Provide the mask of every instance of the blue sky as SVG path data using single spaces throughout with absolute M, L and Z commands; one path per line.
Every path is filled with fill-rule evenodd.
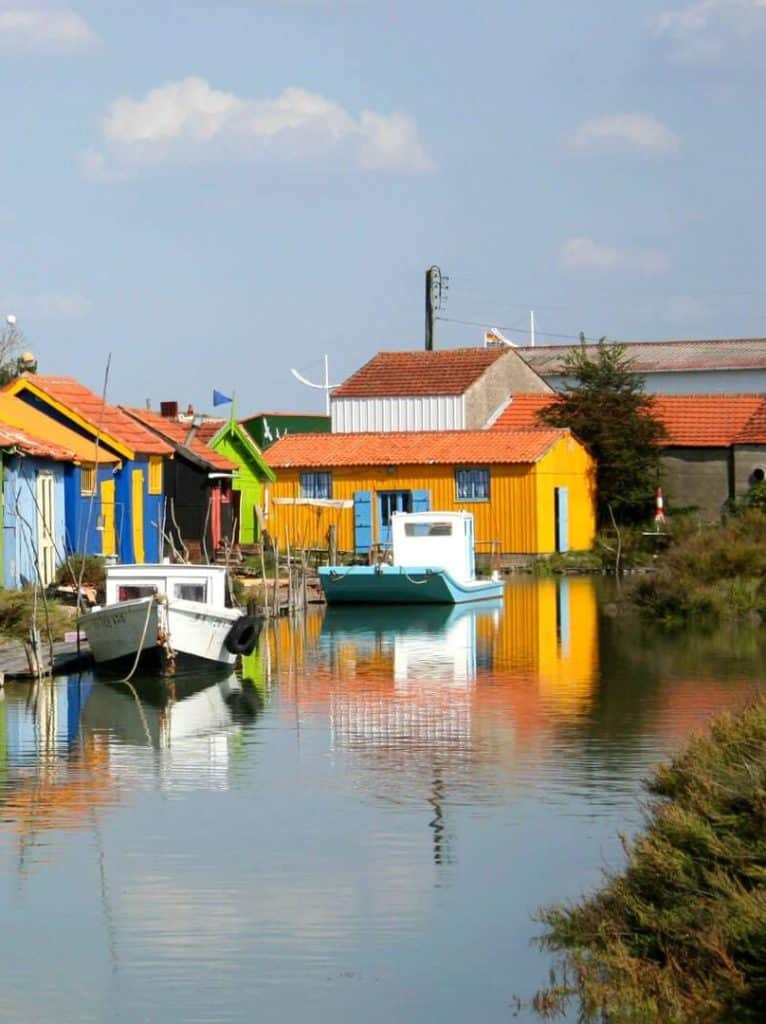
M 108 352 L 112 354 L 109 398 L 136 404 L 173 399 L 209 408 L 213 389 L 237 391 L 239 412 L 323 409 L 322 396 L 292 379 L 291 366 L 318 381 L 328 352 L 333 381 L 340 381 L 378 350 L 418 348 L 423 345 L 423 274 L 434 263 L 450 276 L 450 294 L 435 336 L 439 347 L 480 344 L 486 322 L 520 341 L 534 307 L 540 343 L 555 343 L 579 332 L 624 340 L 766 335 L 766 300 L 762 286 L 764 44 L 766 40 L 766 0 L 670 0 L 632 4 L 426 0 L 245 0 L 226 2 L 45 3 L 0 0 L 0 109 L 3 127 L 0 204 L 0 312 L 16 314 L 43 372 L 71 374 L 100 391 Z

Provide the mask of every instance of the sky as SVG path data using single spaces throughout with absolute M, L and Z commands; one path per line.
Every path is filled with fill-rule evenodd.
M 450 281 L 436 327 L 436 348 L 479 345 L 489 325 L 522 344 L 528 342 L 529 309 L 535 310 L 537 344 L 559 344 L 578 337 L 638 340 L 766 336 L 766 300 L 761 278 L 766 138 L 762 130 L 766 68 L 766 0 L 674 0 L 550 2 L 391 0 L 265 0 L 74 2 L 0 0 L 0 316 L 15 314 L 42 373 L 69 374 L 101 393 L 110 354 L 107 398 L 136 405 L 171 400 L 208 410 L 214 389 L 236 395 L 238 416 L 264 411 L 324 411 L 324 394 L 295 380 L 290 368 L 319 383 L 328 355 L 331 383 L 339 383 L 380 350 L 418 349 L 424 345 L 424 273 L 437 264 Z

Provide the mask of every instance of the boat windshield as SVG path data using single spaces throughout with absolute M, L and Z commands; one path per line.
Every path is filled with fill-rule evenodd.
M 118 601 L 122 602 L 146 597 L 150 597 L 157 593 L 157 587 L 153 585 L 120 585 L 118 589 Z
M 452 524 L 449 522 L 411 522 L 404 525 L 405 536 L 412 537 L 443 536 L 452 536 Z
M 176 599 L 184 600 L 201 603 L 207 603 L 207 584 L 203 582 L 197 582 L 193 583 L 175 583 L 173 589 L 173 594 Z

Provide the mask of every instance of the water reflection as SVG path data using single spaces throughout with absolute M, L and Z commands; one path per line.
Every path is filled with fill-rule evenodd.
M 19 839 L 20 867 L 25 867 L 28 849 L 47 846 L 40 836 L 57 829 L 92 828 L 99 813 L 133 790 L 146 786 L 163 790 L 184 787 L 220 789 L 228 786 L 232 748 L 242 727 L 257 716 L 263 703 L 256 688 L 231 673 L 212 682 L 207 675 L 171 681 L 137 677 L 131 686 L 98 680 L 90 674 L 45 681 L 34 686 L 8 685 L 0 703 L 0 798 L 2 802 L 2 830 L 13 830 Z
M 599 612 L 599 591 L 591 579 L 512 581 L 501 605 L 405 609 L 318 609 L 298 620 L 269 625 L 240 676 L 178 678 L 174 688 L 137 679 L 138 695 L 90 676 L 64 678 L 37 689 L 8 684 L 0 710 L 0 911 L 14 942 L 6 954 L 0 1012 L 4 1019 L 42 1021 L 251 1020 L 253 1005 L 266 1022 L 310 1017 L 321 1024 L 361 1016 L 372 1024 L 391 1020 L 506 1021 L 512 995 L 531 991 L 547 977 L 548 961 L 530 948 L 531 912 L 541 904 L 576 897 L 622 856 L 617 836 L 638 824 L 640 778 L 714 711 L 737 705 L 752 694 L 766 664 L 766 632 L 669 635 Z

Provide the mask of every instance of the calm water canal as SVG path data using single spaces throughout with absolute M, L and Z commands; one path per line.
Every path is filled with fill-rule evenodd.
M 742 705 L 764 677 L 766 632 L 664 637 L 602 614 L 593 580 L 514 582 L 500 607 L 315 610 L 296 627 L 280 621 L 245 665 L 243 682 L 234 676 L 180 677 L 173 701 L 157 686 L 141 684 L 142 701 L 89 675 L 59 679 L 36 694 L 27 686 L 7 685 L 0 709 L 0 911 L 4 937 L 0 973 L 0 1020 L 17 1022 L 284 1022 L 511 1022 L 514 994 L 531 995 L 547 975 L 549 961 L 530 944 L 538 929 L 529 915 L 543 903 L 574 897 L 597 882 L 603 866 L 620 864 L 619 831 L 630 832 L 640 822 L 640 778 L 720 709 Z

